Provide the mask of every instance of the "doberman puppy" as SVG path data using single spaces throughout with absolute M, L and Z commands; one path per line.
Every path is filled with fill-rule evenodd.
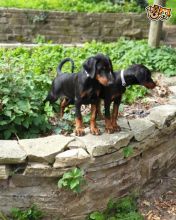
M 81 112 L 81 104 L 91 104 L 91 110 L 90 129 L 91 133 L 95 135 L 99 135 L 100 131 L 96 124 L 96 119 L 98 103 L 100 93 L 101 85 L 105 86 L 105 87 L 113 83 L 114 78 L 113 76 L 113 72 L 111 60 L 106 56 L 102 54 L 98 54 L 88 58 L 83 64 L 83 66 L 80 72 L 76 73 L 65 74 L 61 73 L 61 69 L 63 64 L 70 59 L 63 60 L 61 64 L 58 66 L 57 71 L 58 72 L 56 78 L 53 80 L 51 88 L 45 101 L 54 102 L 60 97 L 64 97 L 64 100 L 62 102 L 62 114 L 66 106 L 70 104 L 74 104 L 76 108 L 75 117 L 76 115 L 76 127 L 75 131 L 76 135 L 81 136 L 85 134 L 84 129 Z
M 149 89 L 153 89 L 156 85 L 154 81 L 152 80 L 150 71 L 148 68 L 141 64 L 135 64 L 131 66 L 128 69 L 114 72 L 114 76 L 115 78 L 114 83 L 106 87 L 102 86 L 100 97 L 104 99 L 105 113 L 105 129 L 107 133 L 112 133 L 115 131 L 120 131 L 120 127 L 117 123 L 117 121 L 119 106 L 121 102 L 122 96 L 125 91 L 127 86 L 136 84 L 144 86 Z M 113 101 L 113 110 L 111 116 L 110 113 L 110 106 Z M 100 104 L 98 108 L 98 113 L 101 112 L 100 109 Z

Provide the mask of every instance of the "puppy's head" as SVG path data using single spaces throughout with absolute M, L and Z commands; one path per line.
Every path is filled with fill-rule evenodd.
M 113 83 L 114 78 L 112 64 L 110 58 L 102 54 L 98 54 L 95 56 L 93 56 L 89 58 L 84 62 L 83 67 L 86 71 L 86 73 L 90 78 L 95 79 L 101 84 L 105 86 L 107 86 Z
M 138 83 L 141 85 L 142 85 L 149 89 L 153 89 L 156 85 L 156 84 L 151 77 L 151 72 L 148 68 L 141 64 L 135 64 L 131 66 L 132 70 L 132 71 L 134 74 Z

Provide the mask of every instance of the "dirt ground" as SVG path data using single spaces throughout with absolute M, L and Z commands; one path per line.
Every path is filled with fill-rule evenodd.
M 145 189 L 144 195 L 140 198 L 139 203 L 139 209 L 141 213 L 142 213 L 145 219 L 146 220 L 176 220 L 176 168 L 175 168 L 164 176 L 156 181 L 152 183 L 152 182 L 148 185 L 146 191 Z

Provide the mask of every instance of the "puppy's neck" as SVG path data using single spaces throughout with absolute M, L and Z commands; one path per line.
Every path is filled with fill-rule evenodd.
M 121 80 L 122 86 L 126 87 L 130 85 L 132 85 L 139 84 L 139 83 L 136 78 L 134 73 L 132 72 L 127 69 L 128 70 L 123 70 L 123 75 L 121 71 L 120 75 L 121 73 Z

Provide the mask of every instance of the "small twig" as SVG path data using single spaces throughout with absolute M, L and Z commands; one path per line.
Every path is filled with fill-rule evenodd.
M 24 150 L 25 146 L 20 143 L 20 140 L 17 134 L 15 132 L 16 140 L 17 138 L 17 142 Z
M 15 134 L 17 141 L 18 143 L 20 139 L 19 138 L 17 134 L 15 132 Z

